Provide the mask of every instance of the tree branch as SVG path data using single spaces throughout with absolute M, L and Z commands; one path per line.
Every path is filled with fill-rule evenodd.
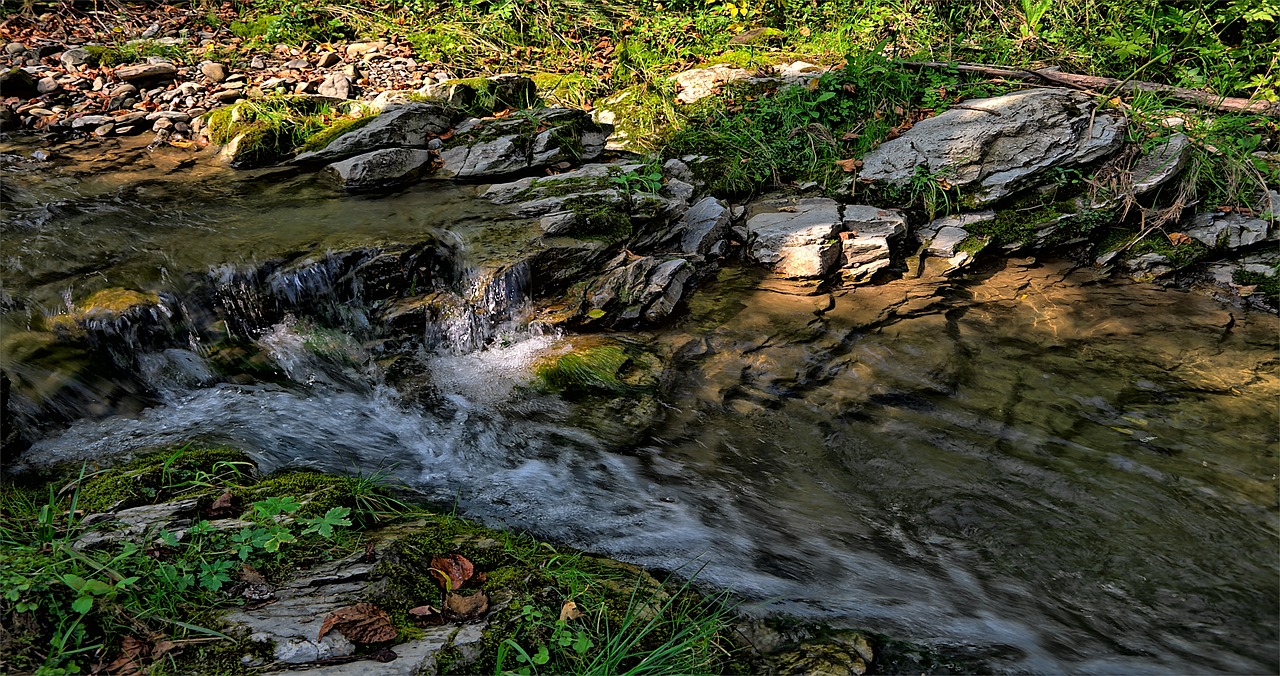
M 1173 99 L 1193 104 L 1199 107 L 1220 112 L 1233 112 L 1250 113 L 1280 118 L 1280 103 L 1219 96 L 1206 91 L 1183 88 L 1165 84 L 1072 74 L 1050 69 L 1028 70 L 980 64 L 935 62 L 903 62 L 898 63 L 904 67 L 917 70 L 929 68 L 952 69 L 994 77 L 1030 82 L 1041 82 L 1078 89 L 1130 92 L 1138 91 L 1159 93 Z

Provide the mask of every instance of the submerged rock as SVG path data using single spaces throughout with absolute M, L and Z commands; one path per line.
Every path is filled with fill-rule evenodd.
M 977 204 L 993 202 L 1034 186 L 1052 168 L 1079 166 L 1105 158 L 1122 145 L 1126 119 L 1097 109 L 1095 103 L 1083 93 L 1058 89 L 1035 89 L 993 98 L 970 100 L 937 116 L 921 121 L 901 136 L 882 144 L 864 156 L 859 179 L 904 187 L 921 171 L 944 179 Z

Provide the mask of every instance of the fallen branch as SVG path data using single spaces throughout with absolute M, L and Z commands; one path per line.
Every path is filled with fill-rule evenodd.
M 1157 83 L 1064 73 L 1053 69 L 1028 70 L 980 64 L 936 62 L 898 62 L 904 67 L 918 70 L 928 68 L 951 69 L 994 77 L 1031 82 L 1041 82 L 1080 89 L 1119 92 L 1154 92 L 1207 109 L 1223 112 L 1241 112 L 1280 118 L 1280 103 L 1220 96 L 1204 91 Z

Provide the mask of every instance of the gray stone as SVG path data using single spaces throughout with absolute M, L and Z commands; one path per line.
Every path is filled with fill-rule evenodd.
M 38 80 L 36 87 L 39 94 L 46 94 L 54 92 L 60 89 L 60 85 L 57 80 L 51 77 L 45 77 Z
M 435 154 L 425 149 L 407 148 L 387 148 L 361 155 L 329 165 L 327 170 L 336 176 L 340 183 L 345 189 L 354 191 L 374 189 L 404 183 L 416 178 L 429 169 Z
M 344 75 L 335 73 L 327 76 L 319 86 L 318 93 L 322 96 L 326 96 L 341 99 L 348 99 L 352 97 L 353 85 L 351 79 Z
M 817 78 L 826 73 L 827 69 L 813 64 L 798 61 L 793 63 L 768 67 L 766 72 L 762 74 L 760 70 L 739 68 L 726 64 L 717 64 L 703 68 L 696 68 L 676 74 L 671 78 L 677 88 L 676 101 L 683 104 L 688 104 L 718 93 L 727 84 L 734 83 L 755 84 L 779 84 L 790 85 L 801 84 Z
M 59 58 L 60 62 L 67 68 L 75 68 L 88 63 L 90 56 L 89 52 L 84 48 L 76 47 L 64 51 Z
M 752 260 L 772 266 L 777 273 L 787 278 L 821 277 L 831 271 L 837 264 L 841 247 L 836 235 L 843 227 L 839 206 L 834 200 L 823 198 L 805 198 L 792 204 L 776 201 L 755 204 L 754 214 L 748 218 L 746 225 L 751 237 L 748 254 Z
M 201 72 L 206 78 L 215 83 L 220 83 L 227 79 L 230 70 L 223 64 L 215 62 L 205 62 L 200 67 Z
M 593 314 L 599 315 L 599 322 L 616 327 L 631 327 L 655 323 L 669 316 L 685 295 L 694 273 L 693 267 L 683 258 L 641 257 L 628 263 L 628 253 L 622 253 L 606 266 L 614 270 L 588 284 L 582 311 L 589 317 Z
M 1194 219 L 1192 227 L 1185 230 L 1185 234 L 1212 248 L 1223 248 L 1231 250 L 1245 248 L 1268 240 L 1271 233 L 1268 221 L 1261 218 L 1245 216 L 1240 214 L 1224 214 L 1212 212 L 1197 214 Z
M 996 216 L 995 211 L 987 210 L 986 211 L 957 214 L 936 219 L 925 225 L 918 228 L 916 234 L 921 241 L 926 243 L 937 235 L 940 230 L 948 226 L 966 228 L 974 224 L 994 220 Z
M 105 115 L 86 115 L 71 121 L 71 127 L 74 129 L 80 129 L 86 127 L 90 127 L 94 128 L 115 121 L 115 118 Z
M 132 82 L 133 81 L 158 80 L 172 79 L 177 73 L 177 67 L 171 63 L 165 62 L 152 63 L 123 66 L 114 71 L 115 76 L 119 79 Z
M 930 255 L 946 258 L 954 257 L 957 253 L 956 248 L 959 244 L 969 237 L 968 231 L 961 227 L 948 225 L 941 228 L 933 238 L 927 243 L 926 250 Z
M 25 53 L 27 49 L 26 46 L 21 43 L 15 42 L 11 42 L 5 45 L 5 53 L 11 56 Z
M 184 122 L 190 120 L 190 115 L 184 112 L 178 111 L 157 111 L 146 114 L 144 119 L 151 121 L 162 119 L 167 119 L 173 122 Z
M 222 103 L 232 103 L 244 97 L 244 92 L 239 89 L 229 89 L 215 92 L 210 96 L 215 100 Z
M 284 70 L 304 70 L 310 68 L 311 66 L 310 62 L 305 59 L 294 59 L 284 63 L 281 67 Z
M 434 104 L 414 103 L 379 114 L 376 119 L 362 127 L 339 137 L 321 150 L 302 154 L 294 161 L 298 163 L 331 162 L 375 150 L 394 147 L 415 148 L 424 147 L 429 139 L 444 134 L 452 125 L 454 117 L 447 109 Z
M 264 59 L 260 56 L 255 56 L 251 58 L 250 67 L 257 70 L 261 70 L 266 68 L 266 64 Z
M 563 162 L 578 162 L 595 158 L 602 152 L 610 130 L 591 121 L 589 115 L 583 111 L 566 109 L 539 109 L 525 116 L 493 120 L 478 120 L 460 125 L 440 156 L 444 166 L 437 175 L 445 178 L 501 175 L 525 171 Z
M 1133 278 L 1142 281 L 1152 279 L 1168 273 L 1172 271 L 1172 267 L 1165 256 L 1155 253 L 1149 253 L 1126 260 L 1125 265 Z
M 1052 168 L 1077 166 L 1102 159 L 1122 144 L 1126 120 L 1098 110 L 1092 100 L 1080 92 L 1056 89 L 1034 89 L 994 98 L 969 100 L 933 118 L 922 120 L 901 136 L 880 145 L 865 156 L 859 179 L 906 187 L 920 168 L 962 189 L 962 193 L 980 203 L 996 201 L 1034 185 Z
M 715 244 L 723 239 L 731 218 L 729 210 L 725 204 L 716 198 L 708 196 L 692 205 L 675 225 L 672 231 L 678 242 L 678 250 L 684 253 L 706 255 L 711 251 Z
M 906 219 L 899 213 L 868 206 L 852 205 L 845 207 L 843 217 L 842 250 L 844 257 L 844 279 L 856 283 L 869 281 L 875 273 L 891 264 L 891 254 L 894 243 L 904 237 L 907 231 Z
M 1176 133 L 1166 142 L 1140 157 L 1131 170 L 1134 195 L 1141 195 L 1156 189 L 1163 185 L 1178 174 L 1186 164 L 1191 148 L 1190 139 L 1184 133 Z

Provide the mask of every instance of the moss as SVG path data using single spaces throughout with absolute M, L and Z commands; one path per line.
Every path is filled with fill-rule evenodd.
M 601 87 L 600 80 L 579 74 L 538 73 L 530 76 L 540 97 L 549 105 L 573 108 L 587 108 Z
M 575 217 L 574 223 L 558 232 L 558 234 L 586 241 L 595 241 L 611 244 L 624 240 L 632 234 L 633 226 L 629 215 L 606 197 L 597 195 L 585 195 L 578 199 L 572 200 L 568 205 Z
M 1151 233 L 1128 249 L 1128 256 L 1135 257 L 1150 253 L 1155 253 L 1165 257 L 1173 269 L 1178 270 L 1196 264 L 1208 257 L 1211 251 L 1209 247 L 1194 239 L 1175 245 L 1162 233 Z
M 87 512 L 96 512 L 162 502 L 178 497 L 209 496 L 213 488 L 203 489 L 197 485 L 184 486 L 185 483 L 214 476 L 246 475 L 252 471 L 252 461 L 240 451 L 223 448 L 210 448 L 204 449 L 183 447 L 178 449 L 162 451 L 144 456 L 124 465 L 107 470 L 84 481 L 80 487 L 79 506 Z
M 88 320 L 111 320 L 130 313 L 147 308 L 154 307 L 159 304 L 159 295 L 153 292 L 144 292 L 121 288 L 112 288 L 99 291 L 76 303 L 68 313 L 51 317 L 48 321 L 51 328 L 69 329 L 81 324 Z
M 232 21 L 230 28 L 231 32 L 238 37 L 246 40 L 266 36 L 281 20 L 280 15 L 264 15 L 248 21 Z
M 1268 275 L 1261 272 L 1245 270 L 1241 268 L 1234 271 L 1231 277 L 1236 284 L 1244 286 L 1256 286 L 1254 293 L 1260 295 L 1273 305 L 1280 303 L 1280 274 L 1275 273 Z
M 652 358 L 637 348 L 612 340 L 580 337 L 574 350 L 565 354 L 544 359 L 534 366 L 534 371 L 543 387 L 549 390 L 573 395 L 596 394 L 637 394 L 650 390 L 655 383 Z
M 370 114 L 357 118 L 347 118 L 340 120 L 313 134 L 300 145 L 299 152 L 308 152 L 320 150 L 326 147 L 339 137 L 362 128 L 374 120 L 378 115 Z
M 595 102 L 599 120 L 614 126 L 612 142 L 621 143 L 629 150 L 655 150 L 665 145 L 683 124 L 683 116 L 678 113 L 673 98 L 673 93 L 668 87 L 651 84 L 641 84 L 623 90 Z

